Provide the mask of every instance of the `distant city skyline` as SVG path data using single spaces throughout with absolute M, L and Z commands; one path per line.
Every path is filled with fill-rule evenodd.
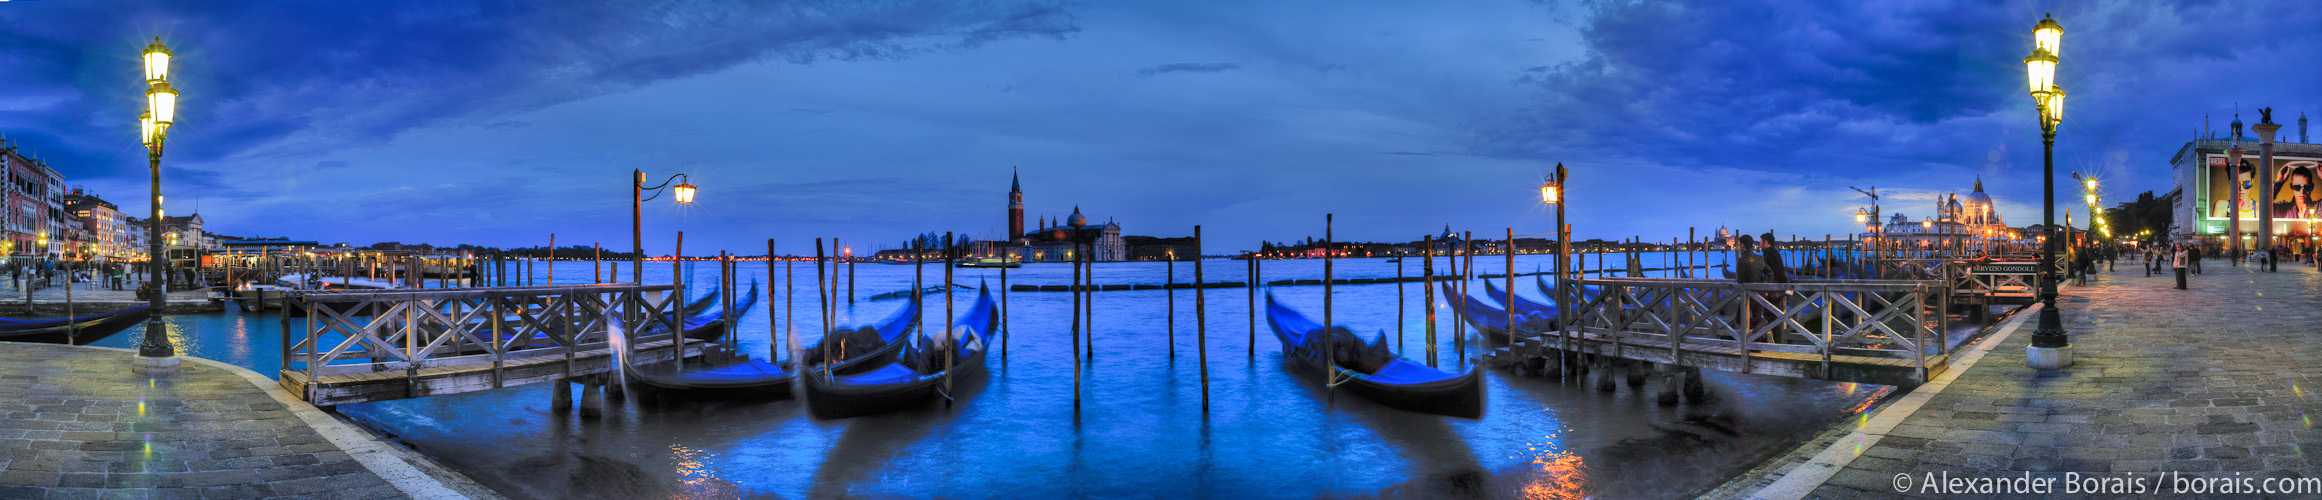
M 1212 254 L 1322 234 L 1324 213 L 1336 213 L 1340 240 L 1402 241 L 1451 226 L 1480 233 L 1547 233 L 1553 215 L 1536 197 L 1540 176 L 1560 161 L 1572 170 L 1569 213 L 1579 238 L 1660 240 L 1726 225 L 1754 233 L 1845 234 L 1864 199 L 1846 186 L 1880 186 L 1886 214 L 1926 215 L 1934 200 L 1980 178 L 2016 225 L 2037 222 L 2039 141 L 2022 79 L 2030 25 L 2051 11 L 2068 33 L 2063 77 L 2074 100 L 2057 142 L 2060 186 L 2074 169 L 2102 177 L 2108 200 L 2169 190 L 2168 156 L 2202 129 L 2272 106 L 2280 123 L 2322 110 L 2316 95 L 2280 63 L 2322 57 L 2322 40 L 2288 35 L 2322 20 L 2322 12 L 2291 2 L 1959 2 L 1764 6 L 1725 3 L 997 2 L 911 4 L 828 2 L 730 5 L 579 2 L 320 4 L 305 3 L 13 2 L 1 4 L 0 134 L 90 192 L 134 198 L 146 188 L 135 118 L 140 105 L 137 54 L 156 35 L 174 50 L 181 111 L 164 164 L 169 213 L 191 213 L 198 198 L 210 225 L 243 234 L 368 245 L 377 242 L 519 246 L 592 243 L 628 250 L 630 169 L 658 179 L 682 171 L 700 188 L 699 203 L 681 207 L 658 199 L 645 206 L 646 252 L 666 255 L 674 232 L 685 229 L 688 251 L 759 254 L 773 237 L 787 254 L 833 236 L 864 251 L 932 230 L 1000 236 L 1010 172 L 1022 172 L 1027 221 L 1080 209 L 1146 236 L 1185 236 L 1201 224 Z M 144 203 L 128 203 L 122 215 L 145 217 Z

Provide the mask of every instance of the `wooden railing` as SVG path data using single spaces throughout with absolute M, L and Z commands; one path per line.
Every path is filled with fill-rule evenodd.
M 1943 280 L 1816 280 L 1788 283 L 1736 283 L 1731 281 L 1653 278 L 1614 278 L 1567 281 L 1563 291 L 1577 315 L 1545 340 L 1549 349 L 1561 340 L 1567 350 L 1583 334 L 1596 343 L 1609 342 L 1616 351 L 1633 344 L 1652 349 L 1667 349 L 1680 359 L 1689 351 L 1738 352 L 1746 371 L 1752 356 L 1768 352 L 1819 357 L 1824 378 L 1834 361 L 1859 363 L 1901 359 L 1917 367 L 1919 378 L 1925 380 L 1931 355 L 1947 355 L 1945 308 L 1948 291 Z
M 434 393 L 448 393 L 566 377 L 585 371 L 601 371 L 612 364 L 595 361 L 588 370 L 575 370 L 575 359 L 613 356 L 618 347 L 683 349 L 674 332 L 682 331 L 671 295 L 674 285 L 599 284 L 589 285 L 485 288 L 292 291 L 285 296 L 287 311 L 305 311 L 304 318 L 283 315 L 281 364 L 286 387 L 295 379 L 311 403 L 319 400 L 314 388 L 333 381 L 402 378 L 403 397 L 418 397 L 422 378 L 465 377 L 461 387 L 428 389 Z M 620 314 L 626 327 L 618 344 L 609 336 L 607 315 Z M 528 370 L 511 380 L 505 372 L 515 364 Z

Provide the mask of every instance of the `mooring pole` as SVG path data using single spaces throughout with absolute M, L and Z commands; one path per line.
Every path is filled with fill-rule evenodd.
M 1327 400 L 1331 402 L 1335 401 L 1335 389 L 1338 379 L 1335 361 L 1335 351 L 1332 347 L 1334 336 L 1331 331 L 1333 324 L 1333 273 L 1334 251 L 1332 242 L 1334 225 L 1334 214 L 1326 214 L 1326 231 L 1323 243 L 1323 317 L 1319 340 L 1314 347 L 1323 350 Z
M 556 234 L 552 232 L 549 236 L 549 246 L 547 252 L 547 261 L 548 275 L 545 281 L 546 285 L 553 286 L 554 282 L 554 254 L 556 247 Z
M 1174 260 L 1173 252 L 1165 253 L 1165 300 L 1166 304 L 1165 313 L 1165 329 L 1167 336 L 1167 355 L 1173 366 L 1174 357 Z
M 604 281 L 604 271 L 601 242 L 593 244 L 594 250 L 592 259 L 593 263 L 593 279 L 592 283 L 601 285 Z M 770 271 L 769 280 L 771 280 L 771 269 Z M 772 255 L 770 250 L 769 255 Z
M 1425 321 L 1424 327 L 1426 359 L 1429 367 L 1436 367 L 1437 361 L 1435 287 L 1433 286 L 1434 272 L 1434 242 L 1431 235 L 1423 235 L 1422 244 L 1423 268 L 1422 272 L 1423 306 Z
M 766 237 L 766 362 L 770 365 L 783 365 L 783 323 L 773 309 L 773 287 L 779 282 L 772 280 L 784 274 L 773 274 L 773 237 Z M 798 372 L 803 369 L 803 364 L 793 368 L 788 372 Z
M 1081 265 L 1085 267 L 1083 276 L 1086 287 L 1082 292 L 1085 296 L 1086 307 L 1083 311 L 1086 331 L 1083 337 L 1086 347 L 1083 353 L 1093 366 L 1094 356 L 1094 328 L 1093 313 L 1095 308 L 1094 297 L 1098 287 L 1095 282 L 1094 275 L 1094 240 L 1086 245 L 1081 257 Z
M 1506 269 L 1504 281 L 1507 296 L 1504 304 L 1508 313 L 1507 333 L 1509 354 L 1513 357 L 1517 349 L 1516 295 L 1514 282 L 1516 273 L 1515 263 L 1516 245 L 1512 227 L 1506 229 Z
M 1009 325 L 1009 288 L 1007 274 L 1009 267 L 1013 264 L 1003 261 L 999 272 L 1001 296 L 1000 301 L 1001 358 L 1004 365 L 1007 358 L 1009 339 L 1012 335 Z M 1020 257 L 1017 262 L 1021 262 Z
M 769 353 L 768 360 L 769 364 L 779 364 L 782 359 L 780 355 L 783 346 L 775 300 L 775 287 L 779 284 L 775 281 L 779 276 L 776 272 L 775 264 L 776 260 L 775 255 L 776 241 L 770 237 L 767 241 L 766 266 L 768 282 L 768 293 L 766 305 L 769 323 Z M 805 367 L 796 365 L 791 372 L 796 373 Z
M 1258 314 L 1255 305 L 1255 296 L 1262 283 L 1262 263 L 1260 257 L 1254 253 L 1252 257 L 1248 262 L 1248 293 L 1249 325 L 1247 347 L 1248 351 L 1247 356 L 1254 364 L 1255 330 Z M 1197 272 L 1199 268 L 1198 251 L 1195 259 Z M 1261 241 L 1261 248 L 1265 247 L 1265 242 Z
M 1204 415 L 1208 414 L 1210 408 L 1209 399 L 1209 381 L 1208 366 L 1206 362 L 1206 324 L 1205 303 L 1206 287 L 1201 263 L 1202 247 L 1201 225 L 1194 227 L 1194 250 L 1195 292 L 1197 331 L 1197 344 L 1200 380 L 1202 385 L 1202 407 Z
M 827 368 L 830 366 L 835 366 L 838 360 L 832 351 L 831 326 L 829 289 L 824 285 L 826 261 L 822 238 L 817 238 L 815 242 L 816 284 L 821 321 L 821 339 L 826 378 L 832 377 L 836 374 Z
M 1071 310 L 1067 320 L 1070 326 L 1073 367 L 1073 406 L 1076 419 L 1081 409 L 1082 362 L 1081 321 L 1082 296 L 1079 288 L 1081 284 L 1081 266 L 1077 259 L 1068 258 L 1071 269 L 1071 284 L 1068 288 L 1071 296 Z
M 953 284 L 954 252 L 953 233 L 946 232 L 944 243 L 944 295 L 946 300 L 944 322 L 944 343 L 943 350 L 945 354 L 944 398 L 947 409 L 954 403 L 953 391 L 954 353 L 955 348 L 960 345 L 960 339 L 954 337 L 960 333 L 952 326 L 953 310 Z M 853 266 L 851 257 L 849 266 L 850 274 L 850 297 L 853 283 L 852 274 Z
M 1404 273 L 1403 252 L 1398 251 L 1395 258 L 1396 262 L 1397 305 L 1397 341 L 1396 352 L 1398 356 L 1406 352 L 1405 332 L 1407 328 L 1405 317 L 1407 310 L 1405 297 L 1406 293 L 1406 284 L 1404 280 Z

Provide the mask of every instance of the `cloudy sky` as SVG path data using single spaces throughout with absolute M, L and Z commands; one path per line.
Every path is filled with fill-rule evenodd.
M 1322 235 L 1323 213 L 1336 213 L 1342 240 L 1404 240 L 1448 226 L 1487 234 L 1549 232 L 1552 214 L 1536 199 L 1540 176 L 1560 161 L 1573 171 L 1570 213 L 1579 237 L 1664 239 L 1722 225 L 1788 234 L 1844 233 L 1862 199 L 1847 186 L 1880 187 L 1888 212 L 1924 216 L 1937 192 L 1965 192 L 1979 175 L 2013 224 L 2035 223 L 2041 151 L 2022 75 L 2031 24 L 2051 11 L 2066 28 L 2061 79 L 2072 97 L 2057 152 L 2059 170 L 2097 171 L 2113 198 L 2168 188 L 2166 161 L 2204 125 L 2273 105 L 2284 122 L 2320 105 L 2305 61 L 2322 60 L 2322 10 L 2298 1 L 1735 2 L 1005 1 L 664 2 L 123 2 L 18 0 L 0 6 L 0 134 L 85 187 L 143 216 L 146 170 L 134 129 L 143 90 L 136 55 L 156 35 L 173 48 L 182 105 L 164 166 L 170 212 L 200 211 L 215 232 L 366 244 L 382 241 L 519 246 L 558 242 L 627 247 L 630 171 L 688 175 L 701 194 L 690 207 L 655 199 L 645 209 L 648 251 L 666 254 L 671 233 L 687 230 L 689 250 L 760 252 L 767 237 L 799 252 L 812 237 L 837 237 L 873 249 L 927 230 L 1000 238 L 1009 172 L 1021 171 L 1031 218 L 1081 211 L 1140 235 L 1181 236 L 1202 224 L 1214 250 Z

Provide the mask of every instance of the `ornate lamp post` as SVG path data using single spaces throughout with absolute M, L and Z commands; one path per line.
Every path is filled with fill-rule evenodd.
M 177 94 L 168 80 L 170 52 L 156 37 L 144 52 L 142 58 L 148 85 L 146 113 L 141 117 L 141 140 L 148 150 L 150 176 L 150 224 L 149 251 L 150 281 L 156 284 L 149 295 L 147 324 L 133 369 L 136 373 L 152 376 L 174 375 L 178 370 L 178 359 L 167 336 L 163 315 L 166 308 L 168 287 L 164 278 L 167 274 L 167 259 L 163 249 L 163 225 L 161 211 L 161 177 L 160 163 L 168 130 L 174 123 L 174 110 Z
M 643 261 L 641 219 L 642 221 L 642 203 L 658 197 L 664 187 L 668 187 L 671 180 L 680 182 L 669 190 L 679 204 L 693 204 L 696 188 L 690 184 L 690 178 L 682 173 L 674 174 L 663 182 L 651 187 L 644 187 L 646 177 L 641 170 L 633 170 L 633 247 L 632 284 L 642 284 L 642 267 Z M 648 191 L 654 192 L 651 196 L 644 195 Z
M 2053 168 L 2053 147 L 2058 125 L 2061 121 L 2065 92 L 2056 82 L 2056 70 L 2059 63 L 2061 27 L 2049 16 L 2036 24 L 2034 29 L 2035 49 L 2025 60 L 2030 94 L 2035 101 L 2043 142 L 2043 248 L 2039 268 L 2042 275 L 2039 292 L 2043 307 L 2039 314 L 2039 324 L 2032 337 L 2032 344 L 2027 351 L 2027 366 L 2039 369 L 2060 369 L 2073 364 L 2068 335 L 2062 326 L 2056 303 L 2056 246 L 2062 242 L 2055 237 L 2055 204 Z

